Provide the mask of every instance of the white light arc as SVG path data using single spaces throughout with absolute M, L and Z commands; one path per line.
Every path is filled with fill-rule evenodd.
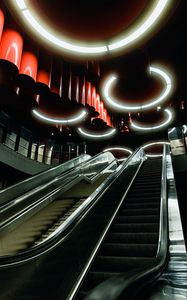
M 162 128 L 170 123 L 172 119 L 173 118 L 172 113 L 169 109 L 164 109 L 165 113 L 166 111 L 167 116 L 167 120 L 160 124 L 156 126 L 146 127 L 141 126 L 136 123 L 132 121 L 130 126 L 134 129 L 136 130 L 145 131 L 152 131 L 157 130 L 161 128 Z
M 103 138 L 111 136 L 114 134 L 115 134 L 116 130 L 115 128 L 114 130 L 114 128 L 109 131 L 105 133 L 101 134 L 90 133 L 81 128 L 78 128 L 78 131 L 84 136 L 91 138 L 97 138 L 95 139 L 99 138 Z
M 58 36 L 52 32 L 49 28 L 46 28 L 46 24 L 41 20 L 37 14 L 30 9 L 25 0 L 8 0 L 11 5 L 17 5 L 16 8 L 20 10 L 24 19 L 24 21 L 28 24 L 42 37 L 47 40 L 51 43 L 65 51 L 70 51 L 75 54 L 90 54 L 95 55 L 109 53 L 112 51 L 124 48 L 124 49 L 138 40 L 138 39 L 143 37 L 158 21 L 165 11 L 168 4 L 172 2 L 171 0 L 157 0 L 152 10 L 148 16 L 141 21 L 141 23 L 137 24 L 135 28 L 130 32 L 125 32 L 119 36 L 112 38 L 109 44 L 105 41 L 102 41 L 102 43 L 90 44 L 86 41 L 82 44 L 77 41 L 68 41 L 67 38 Z
M 186 134 L 187 130 L 187 126 L 185 125 L 182 126 L 183 130 L 183 134 Z
M 41 112 L 34 109 L 33 111 L 32 109 L 33 114 L 38 118 L 47 122 L 49 122 L 55 124 L 68 124 L 75 123 L 80 121 L 86 116 L 87 112 L 84 110 L 79 114 L 69 119 L 63 118 L 58 119 L 56 118 L 52 118 L 42 113 Z
M 154 142 L 148 143 L 142 146 L 142 147 L 144 150 L 150 147 L 150 146 L 159 145 L 163 145 L 165 144 L 170 145 L 170 143 L 166 141 L 156 141 Z M 147 157 L 162 157 L 162 154 L 146 154 Z
M 175 131 L 176 127 L 173 128 L 169 130 L 168 129 L 168 134 L 170 134 Z
M 107 148 L 103 150 L 103 152 L 110 151 L 122 151 L 126 152 L 130 154 L 132 154 L 132 151 L 130 149 L 123 147 L 109 147 L 111 148 Z
M 111 95 L 111 89 L 113 85 L 117 78 L 116 76 L 112 76 L 108 79 L 104 85 L 103 92 L 104 96 L 104 100 L 109 104 L 115 109 L 117 110 L 134 111 L 148 109 L 155 106 L 159 103 L 163 102 L 162 101 L 167 99 L 167 98 L 170 94 L 172 90 L 172 80 L 169 74 L 164 70 L 157 66 L 150 66 L 149 69 L 150 74 L 153 75 L 151 74 L 158 76 L 165 84 L 165 88 L 164 90 L 158 98 L 152 99 L 147 103 L 147 102 L 141 105 L 127 105 L 123 104 L 118 100 L 112 98 Z
M 141 37 L 145 32 L 149 30 L 164 10 L 168 2 L 170 1 L 166 0 L 159 0 L 161 1 L 157 1 L 157 3 L 153 10 L 146 20 L 141 24 L 134 30 L 129 34 L 121 38 L 121 40 L 115 41 L 113 40 L 111 44 L 108 46 L 109 50 L 115 50 L 127 46 L 131 43 L 135 41 Z

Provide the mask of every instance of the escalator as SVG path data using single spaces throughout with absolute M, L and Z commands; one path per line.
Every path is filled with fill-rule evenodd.
M 43 192 L 41 198 L 37 199 L 35 192 L 32 197 L 25 198 L 23 202 L 17 200 L 13 202 L 14 205 L 7 206 L 1 211 L 0 220 L 0 256 L 16 255 L 15 254 L 30 248 L 35 247 L 47 239 L 72 215 L 97 188 L 111 173 L 117 166 L 117 162 L 111 154 L 104 153 L 94 157 L 83 164 L 74 169 L 62 178 L 55 178 L 54 185 L 50 184 Z M 34 199 L 32 204 L 31 198 Z
M 159 233 L 160 211 L 161 188 L 162 161 L 159 157 L 155 159 L 147 159 L 140 170 L 133 183 L 133 184 L 112 223 L 111 227 L 104 240 L 87 274 L 75 299 L 78 300 L 83 299 L 92 289 L 103 281 L 113 276 L 141 267 L 147 267 L 154 264 L 158 247 Z
M 166 180 L 166 153 L 162 159 L 146 159 L 143 149 L 137 149 L 130 158 L 110 174 L 83 203 L 62 225 L 57 235 L 54 234 L 53 238 L 45 241 L 27 251 L 11 256 L 0 257 L 0 284 L 2 300 L 17 300 L 44 299 L 48 300 L 97 299 L 107 300 L 130 299 L 129 294 L 138 293 L 140 288 L 145 288 L 148 284 L 160 276 L 167 264 L 168 238 L 166 205 L 167 207 Z M 77 190 L 72 196 L 76 196 Z M 121 294 L 125 297 L 120 298 Z
M 0 209 L 7 204 L 12 200 L 34 189 L 47 183 L 48 182 L 52 181 L 54 178 L 67 173 L 77 166 L 78 166 L 84 163 L 90 159 L 91 159 L 91 156 L 87 155 L 86 153 L 67 162 L 63 163 L 62 164 L 51 168 L 36 175 L 24 180 L 17 183 L 7 188 L 0 191 Z

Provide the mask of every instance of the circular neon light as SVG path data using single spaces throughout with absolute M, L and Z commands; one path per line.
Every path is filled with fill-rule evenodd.
M 121 104 L 118 100 L 112 99 L 111 95 L 110 97 L 111 91 L 112 85 L 113 85 L 117 78 L 118 77 L 112 76 L 105 82 L 103 93 L 104 95 L 104 100 L 114 108 L 117 110 L 134 111 L 139 110 L 148 109 L 151 107 L 155 106 L 159 103 L 160 103 L 168 97 L 171 92 L 172 88 L 172 81 L 169 75 L 159 67 L 153 66 L 155 67 L 151 66 L 149 68 L 150 75 L 152 73 L 160 78 L 165 84 L 165 88 L 161 95 L 158 98 L 152 99 L 149 102 L 142 105 L 127 105 Z
M 111 148 L 107 148 L 103 150 L 103 152 L 110 151 L 122 151 L 126 152 L 130 154 L 132 154 L 132 151 L 130 149 L 123 147 L 109 147 Z
M 169 109 L 165 109 L 163 110 L 167 113 L 167 117 L 168 116 L 166 121 L 156 126 L 146 127 L 141 126 L 136 123 L 132 121 L 131 123 L 131 127 L 134 129 L 144 131 L 153 131 L 161 128 L 167 125 L 171 122 L 173 116 L 172 115 L 171 111 Z
M 165 144 L 170 145 L 170 143 L 165 141 L 154 141 L 156 142 L 149 143 L 142 146 L 142 147 L 144 150 L 151 146 L 158 145 L 164 145 Z M 163 155 L 161 154 L 146 154 L 147 157 L 160 157 Z
M 122 48 L 126 48 L 135 42 L 151 29 L 160 18 L 163 14 L 167 6 L 173 1 L 169 0 L 157 0 L 152 10 L 148 16 L 147 16 L 129 32 L 126 32 L 118 36 L 113 39 L 108 43 L 104 42 L 100 43 L 97 43 L 94 45 L 87 42 L 81 43 L 77 41 L 73 42 L 68 40 L 67 38 L 58 36 L 52 32 L 50 28 L 47 28 L 47 25 L 41 20 L 39 16 L 30 9 L 25 0 L 8 0 L 12 5 L 16 5 L 16 8 L 20 10 L 23 18 L 31 27 L 36 32 L 42 37 L 46 40 L 65 51 L 70 51 L 76 54 L 89 54 L 94 55 L 108 53 Z
M 86 116 L 87 112 L 84 110 L 78 115 L 75 116 L 70 119 L 60 118 L 61 119 L 54 118 L 48 117 L 50 116 L 45 115 L 40 112 L 36 110 L 32 110 L 33 114 L 38 118 L 47 122 L 53 123 L 56 124 L 69 124 L 78 122 L 84 118 Z
M 173 128 L 169 130 L 168 129 L 168 134 L 170 134 L 175 131 L 176 127 Z
M 185 125 L 182 126 L 183 130 L 183 134 L 186 134 L 187 130 L 187 126 Z
M 78 128 L 78 131 L 84 136 L 91 138 L 97 138 L 95 139 L 99 138 L 103 138 L 108 137 L 112 135 L 114 135 L 115 131 L 116 133 L 116 129 L 114 129 L 114 128 L 109 131 L 105 133 L 101 134 L 90 133 L 86 131 L 81 128 Z

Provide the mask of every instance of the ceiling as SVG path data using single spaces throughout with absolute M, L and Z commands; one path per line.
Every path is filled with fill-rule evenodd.
M 114 73 L 118 75 L 118 80 L 113 90 L 114 97 L 120 99 L 121 103 L 125 103 L 127 98 L 130 103 L 143 103 L 156 96 L 161 92 L 163 87 L 159 80 L 148 74 L 147 70 L 149 66 L 158 63 L 172 75 L 174 85 L 174 89 L 172 94 L 164 104 L 163 109 L 167 107 L 172 107 L 175 117 L 171 126 L 177 126 L 187 123 L 186 82 L 187 74 L 187 67 L 186 58 L 187 48 L 185 44 L 187 29 L 186 21 L 187 13 L 185 1 L 180 1 L 171 1 L 173 5 L 168 14 L 162 20 L 161 24 L 145 39 L 136 44 L 127 51 L 121 51 L 112 56 L 92 58 L 90 60 L 98 60 L 100 67 L 100 76 L 95 82 L 98 90 L 103 93 L 102 87 L 108 75 Z M 73 40 L 78 40 L 91 42 L 96 41 L 108 40 L 126 30 L 135 23 L 139 21 L 155 2 L 147 0 L 121 1 L 104 0 L 102 1 L 87 1 L 83 0 L 77 1 L 45 0 L 27 0 L 28 4 L 48 25 L 53 30 Z M 130 116 L 128 112 L 117 111 L 111 107 L 106 103 L 107 108 L 112 115 L 115 125 L 119 130 L 118 136 L 112 140 L 114 144 L 126 141 L 130 145 L 138 146 L 142 141 L 151 140 L 159 138 L 163 139 L 167 137 L 167 128 L 155 132 L 134 132 L 129 126 L 129 117 L 141 123 L 145 125 L 156 124 L 164 119 L 163 111 L 159 111 L 155 108 L 146 111 L 132 112 Z M 70 57 L 66 54 L 64 59 L 78 63 L 82 63 L 84 58 Z M 27 32 L 27 27 L 23 27 L 23 23 L 21 23 L 22 28 Z M 34 36 L 36 43 L 38 38 Z

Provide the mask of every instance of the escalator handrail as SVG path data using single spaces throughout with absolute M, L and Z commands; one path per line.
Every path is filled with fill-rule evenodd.
M 85 179 L 90 183 L 92 183 L 96 181 L 104 172 L 110 169 L 111 169 L 111 167 L 115 164 L 119 165 L 118 164 L 118 163 L 117 159 L 115 159 L 109 163 L 109 165 L 102 167 L 104 168 L 99 171 L 101 172 L 95 173 L 89 177 L 90 176 L 85 175 Z
M 83 166 L 82 170 L 91 164 L 89 163 L 96 159 L 102 154 L 100 153 L 92 157 L 86 154 L 85 158 L 84 160 L 84 155 L 80 156 L 80 159 L 76 158 L 77 162 L 73 159 L 70 161 L 58 166 L 58 170 L 57 174 L 52 173 L 52 174 L 45 173 L 43 172 L 33 177 L 23 181 L 0 192 L 0 212 L 4 211 L 11 208 L 19 203 L 32 196 L 43 189 L 51 185 L 54 181 L 61 180 L 70 175 L 71 173 L 81 169 L 82 164 Z M 114 156 L 110 153 L 105 152 L 105 156 L 108 156 L 108 160 L 115 160 Z M 18 187 L 19 193 L 17 196 L 15 191 Z M 64 171 L 60 171 L 60 169 L 65 166 Z M 33 178 L 35 181 L 30 183 Z M 2 196 L 5 199 L 2 202 Z M 25 188 L 25 184 L 29 186 Z M 14 196 L 9 197 L 9 195 L 15 195 Z M 44 176 L 45 178 L 41 177 Z M 36 176 L 36 180 L 35 179 Z
M 163 149 L 162 166 L 161 192 L 160 222 L 159 231 L 159 238 L 157 254 L 155 262 L 152 266 L 145 268 L 138 268 L 133 270 L 129 272 L 114 276 L 106 280 L 100 284 L 90 292 L 88 296 L 83 299 L 88 300 L 95 300 L 93 299 L 102 300 L 117 300 L 122 298 L 130 300 L 134 298 L 143 288 L 157 279 L 162 273 L 165 268 L 167 263 L 169 239 L 168 232 L 168 223 L 167 200 L 167 178 L 166 159 L 166 155 L 170 155 L 169 146 L 165 144 Z
M 43 193 L 44 193 L 46 188 L 52 184 L 55 183 L 55 185 L 59 182 L 58 186 L 54 188 L 49 192 L 38 197 L 35 196 L 35 198 L 34 202 L 30 201 L 28 206 L 17 212 L 16 213 L 16 214 L 11 216 L 10 219 L 6 220 L 7 221 L 0 222 L 0 230 L 3 229 L 8 226 L 10 222 L 12 222 L 20 217 L 22 217 L 27 214 L 27 210 L 29 212 L 33 208 L 34 208 L 46 199 L 50 197 L 52 199 L 51 200 L 55 198 L 55 194 L 58 193 L 60 189 L 70 182 L 76 179 L 75 176 L 78 179 L 84 178 L 84 173 L 86 168 L 90 169 L 90 165 L 92 165 L 94 161 L 100 161 L 99 157 L 100 158 L 102 158 L 101 161 L 102 163 L 103 159 L 108 162 L 110 163 L 101 170 L 102 171 L 107 167 L 116 162 L 116 160 L 112 153 L 108 152 L 104 152 L 106 153 L 100 153 L 91 158 L 86 161 L 82 162 L 77 166 L 68 170 L 61 175 L 60 175 L 48 183 L 41 185 L 38 187 L 26 193 L 19 197 L 9 201 L 0 207 L 0 212 L 2 213 L 7 210 L 11 209 L 16 205 L 31 197 L 37 193 L 39 191 L 44 190 Z
M 83 154 L 73 159 L 62 164 L 51 168 L 38 174 L 26 179 L 0 191 L 0 205 L 7 203 L 7 202 L 36 187 L 37 185 L 46 183 L 46 182 L 51 180 L 53 177 L 57 176 L 63 172 L 65 172 L 90 159 L 91 159 L 91 155 Z
M 19 253 L 13 255 L 9 255 L 4 257 L 0 257 L 0 268 L 4 267 L 8 265 L 9 266 L 19 264 L 26 261 L 34 259 L 39 256 L 50 251 L 60 243 L 61 243 L 64 238 L 76 223 L 90 208 L 103 194 L 104 192 L 112 183 L 131 163 L 139 151 L 144 153 L 143 149 L 139 147 L 128 157 L 128 159 L 118 166 L 116 170 L 95 190 L 81 206 L 61 225 L 60 224 L 59 230 L 56 230 L 55 234 L 53 234 L 51 238 L 32 248 L 30 248 Z

